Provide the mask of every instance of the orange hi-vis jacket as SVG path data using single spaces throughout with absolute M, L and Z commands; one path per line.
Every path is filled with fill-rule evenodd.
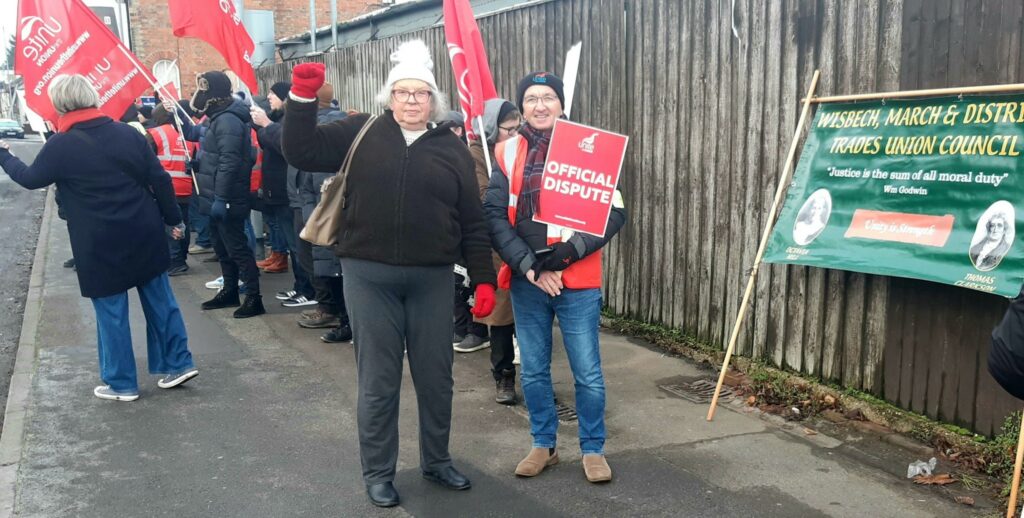
M 173 186 L 176 197 L 187 197 L 192 194 L 193 186 L 193 180 L 187 169 L 188 156 L 194 156 L 196 147 L 194 143 L 188 142 L 188 154 L 179 134 L 171 123 L 153 128 L 147 130 L 155 142 L 157 149 L 157 157 L 165 171 L 171 176 Z
M 510 224 L 515 228 L 518 198 L 522 188 L 524 171 L 528 147 L 525 137 L 519 135 L 495 145 L 495 153 L 499 167 L 509 181 L 508 217 Z M 599 250 L 574 263 L 562 272 L 562 282 L 566 288 L 574 289 L 600 288 L 602 283 L 602 252 Z M 498 274 L 499 288 L 509 289 L 512 275 L 512 270 L 507 264 L 503 264 Z M 548 225 L 547 244 L 553 244 L 569 238 L 562 235 L 563 228 L 555 225 Z
M 256 193 L 262 186 L 262 172 L 263 152 L 258 143 L 258 139 L 256 129 L 251 129 L 251 140 L 252 146 L 256 148 L 256 156 L 254 164 L 252 168 L 252 173 L 250 179 L 250 193 Z

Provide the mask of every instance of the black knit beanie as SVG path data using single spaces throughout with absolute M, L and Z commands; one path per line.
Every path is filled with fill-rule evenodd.
M 282 81 L 273 84 L 270 89 L 280 100 L 285 101 L 287 100 L 291 86 L 291 82 Z
M 523 78 L 519 83 L 517 89 L 517 105 L 520 111 L 524 113 L 523 104 L 523 99 L 526 91 L 530 86 L 539 85 L 547 86 L 553 89 L 558 97 L 563 110 L 565 105 L 564 92 L 564 87 L 562 79 L 553 74 L 545 72 L 532 72 Z

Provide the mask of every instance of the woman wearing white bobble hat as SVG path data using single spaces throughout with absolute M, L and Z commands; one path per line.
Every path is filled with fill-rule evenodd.
M 392 483 L 398 454 L 398 416 L 404 352 L 406 350 L 417 395 L 420 437 L 421 469 L 425 478 L 453 490 L 469 489 L 471 482 L 454 468 L 448 450 L 453 389 L 452 362 L 453 263 L 464 257 L 476 292 L 475 316 L 484 317 L 493 309 L 496 277 L 490 258 L 490 239 L 479 195 L 473 160 L 467 148 L 445 124 L 431 124 L 447 110 L 432 73 L 433 62 L 422 40 L 405 43 L 390 56 L 394 65 L 377 99 L 385 110 L 378 119 L 362 113 L 321 127 L 316 125 L 316 92 L 325 79 L 324 64 L 308 63 L 294 67 L 282 138 L 284 155 L 290 164 L 302 170 L 338 170 L 361 130 L 370 121 L 352 156 L 344 195 L 345 201 L 337 248 L 345 278 L 344 292 L 353 331 L 358 372 L 358 423 L 363 476 L 371 503 L 385 508 L 399 504 L 399 497 Z

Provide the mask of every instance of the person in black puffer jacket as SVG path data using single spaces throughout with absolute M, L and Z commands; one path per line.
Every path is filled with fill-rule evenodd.
M 197 89 L 191 103 L 196 112 L 205 114 L 210 122 L 203 140 L 203 150 L 196 173 L 199 212 L 210 215 L 214 248 L 219 258 L 224 282 L 224 286 L 213 299 L 203 303 L 203 310 L 239 306 L 238 280 L 240 276 L 246 293 L 245 302 L 233 315 L 237 318 L 246 318 L 265 313 L 260 293 L 259 274 L 252 249 L 248 245 L 243 226 L 250 213 L 250 190 L 251 170 L 255 160 L 253 144 L 251 138 L 249 109 L 231 96 L 230 81 L 224 73 L 212 70 L 197 77 Z
M 336 251 L 344 273 L 344 294 L 353 332 L 358 372 L 358 424 L 363 474 L 371 504 L 383 507 L 397 506 L 400 500 L 393 483 L 398 455 L 398 406 L 404 358 L 407 354 L 419 405 L 421 470 L 424 478 L 453 490 L 470 489 L 471 482 L 453 467 L 449 449 L 453 392 L 452 363 L 453 264 L 464 256 L 476 294 L 475 316 L 482 317 L 493 311 L 496 276 L 491 260 L 490 242 L 472 159 L 467 148 L 450 130 L 451 124 L 432 125 L 446 109 L 432 72 L 433 62 L 424 42 L 406 41 L 391 57 L 395 64 L 377 98 L 385 112 L 368 124 L 369 114 L 356 114 L 326 125 L 317 125 L 317 92 L 326 80 L 324 64 L 306 62 L 295 67 L 284 121 L 283 146 L 288 163 L 306 171 L 337 171 L 360 131 L 366 126 L 364 137 L 353 152 L 344 198 Z

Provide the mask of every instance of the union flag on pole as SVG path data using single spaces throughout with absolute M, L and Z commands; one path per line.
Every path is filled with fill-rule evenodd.
M 251 61 L 255 46 L 231 0 L 168 0 L 173 34 L 177 37 L 193 37 L 205 41 L 216 49 L 223 57 L 231 70 L 235 72 L 252 93 L 257 93 L 258 87 Z
M 57 114 L 48 96 L 48 88 L 55 77 L 65 74 L 69 75 L 80 74 L 88 78 L 99 94 L 101 111 L 116 120 L 121 117 L 130 104 L 150 86 L 150 78 L 145 69 L 139 66 L 137 60 L 81 0 L 20 0 L 15 55 L 15 71 L 24 78 L 26 104 L 45 120 L 56 122 Z
M 471 135 L 476 134 L 472 122 L 483 115 L 485 101 L 498 97 L 494 84 L 480 32 L 468 0 L 444 0 L 443 7 L 445 33 L 448 51 L 456 81 L 461 106 L 467 117 L 467 133 Z

